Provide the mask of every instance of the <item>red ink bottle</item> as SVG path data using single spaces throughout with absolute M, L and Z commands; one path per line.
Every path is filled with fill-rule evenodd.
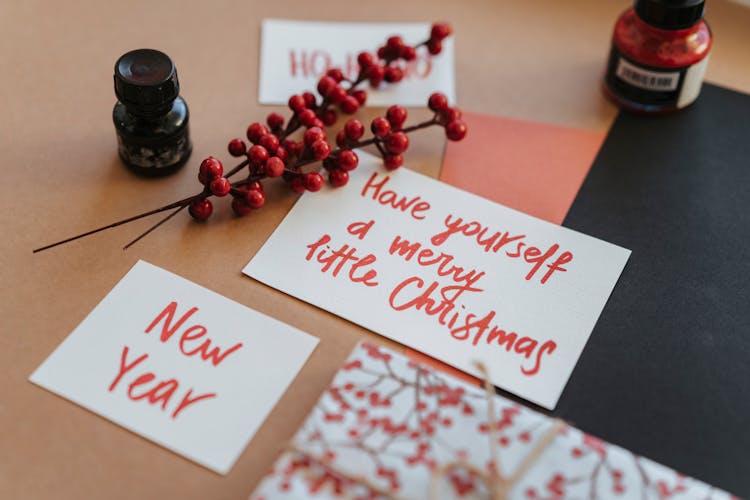
M 709 27 L 703 17 L 706 0 L 635 0 L 634 6 L 622 14 L 617 21 L 614 30 L 610 55 L 603 84 L 604 92 L 624 109 L 649 114 L 660 114 L 679 110 L 694 102 L 700 91 L 712 42 L 712 35 Z
M 164 53 L 153 49 L 138 49 L 125 54 L 117 60 L 114 70 L 114 81 L 115 91 L 118 101 L 113 108 L 113 119 L 117 133 L 119 155 L 124 164 L 137 174 L 147 176 L 161 176 L 173 173 L 185 164 L 192 150 L 189 134 L 189 111 L 186 103 L 179 95 L 179 83 L 175 66 L 171 59 Z

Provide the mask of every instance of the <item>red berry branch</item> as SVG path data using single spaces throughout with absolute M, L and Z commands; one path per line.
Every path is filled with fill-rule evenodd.
M 444 126 L 447 138 L 455 141 L 463 139 L 467 131 L 459 109 L 450 106 L 445 95 L 438 93 L 431 94 L 427 105 L 435 113 L 430 120 L 406 126 L 407 110 L 398 104 L 388 107 L 385 117 L 377 117 L 370 124 L 371 137 L 365 137 L 366 127 L 359 119 L 348 119 L 336 136 L 336 150 L 327 140 L 325 129 L 335 124 L 340 113 L 352 115 L 366 102 L 367 92 L 359 87 L 365 84 L 377 89 L 383 82 L 395 85 L 404 78 L 403 64 L 416 58 L 417 49 L 424 46 L 433 56 L 441 53 L 443 40 L 451 34 L 451 26 L 445 23 L 437 23 L 432 26 L 430 38 L 414 46 L 407 45 L 400 36 L 391 36 L 377 51 L 377 55 L 362 51 L 357 58 L 359 66 L 358 76 L 353 81 L 346 78 L 340 69 L 331 67 L 317 83 L 317 94 L 307 92 L 289 97 L 288 106 L 292 113 L 288 121 L 279 113 L 269 113 L 264 124 L 259 122 L 251 123 L 246 132 L 249 145 L 241 138 L 232 139 L 227 146 L 231 156 L 245 159 L 225 173 L 222 162 L 211 156 L 201 162 L 197 178 L 204 188 L 197 194 L 155 209 L 34 250 L 34 253 L 154 214 L 171 210 L 173 211 L 124 247 L 129 247 L 187 207 L 191 217 L 201 221 L 208 219 L 213 211 L 212 197 L 232 197 L 232 210 L 241 217 L 264 205 L 266 200 L 262 180 L 280 177 L 297 193 L 319 191 L 325 182 L 317 163 L 327 172 L 328 181 L 334 188 L 346 185 L 349 179 L 349 172 L 356 168 L 359 160 L 355 149 L 373 145 L 380 154 L 387 169 L 394 170 L 403 164 L 403 154 L 409 147 L 409 133 L 432 126 Z M 233 181 L 229 179 L 244 172 L 244 178 Z

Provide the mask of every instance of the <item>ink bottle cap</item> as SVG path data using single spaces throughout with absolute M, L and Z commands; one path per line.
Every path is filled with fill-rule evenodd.
M 611 99 L 625 109 L 648 114 L 662 114 L 678 110 L 691 104 L 698 97 L 707 65 L 712 41 L 710 28 L 704 19 L 705 0 L 635 0 L 634 6 L 621 15 L 615 25 L 610 53 L 603 84 L 604 91 Z
M 160 176 L 175 172 L 187 161 L 192 150 L 189 134 L 189 113 L 187 105 L 179 94 L 180 89 L 176 68 L 172 60 L 165 53 L 152 49 L 139 49 L 123 54 L 114 65 L 114 88 L 118 100 L 113 111 L 113 119 L 117 133 L 119 155 L 126 166 L 138 174 L 150 176 Z

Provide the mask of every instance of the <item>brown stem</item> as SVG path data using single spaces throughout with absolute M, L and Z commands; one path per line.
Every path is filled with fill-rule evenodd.
M 234 175 L 238 172 L 242 170 L 243 168 L 249 164 L 249 159 L 245 159 L 245 160 L 236 166 L 223 176 L 228 178 Z
M 139 241 L 160 226 L 165 223 L 173 217 L 178 213 L 188 206 L 188 204 L 181 206 L 152 226 L 147 230 L 140 235 L 122 248 L 125 250 Z
M 75 240 L 112 228 L 149 216 L 175 208 L 187 206 L 192 201 L 205 195 L 204 190 L 201 193 L 191 196 L 156 209 L 151 210 L 113 223 L 57 242 L 33 250 L 33 253 L 37 253 L 54 247 Z

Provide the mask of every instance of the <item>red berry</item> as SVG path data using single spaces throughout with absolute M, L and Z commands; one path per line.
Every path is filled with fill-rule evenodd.
M 348 139 L 344 130 L 342 130 L 337 133 L 336 140 L 337 147 L 342 148 L 346 147 L 348 140 Z
M 354 96 L 348 95 L 340 104 L 341 111 L 347 114 L 353 114 L 358 110 L 359 106 L 359 102 Z
M 321 128 L 317 127 L 312 127 L 304 132 L 303 140 L 306 147 L 310 147 L 316 142 L 320 140 L 325 140 L 325 133 Z
M 384 158 L 384 166 L 389 170 L 395 170 L 403 165 L 403 159 L 402 155 L 398 154 L 396 155 L 386 155 Z
M 356 90 L 351 93 L 351 95 L 352 95 L 357 99 L 360 105 L 364 105 L 366 101 L 367 97 L 367 95 L 366 91 L 362 90 Z
M 439 55 L 442 50 L 442 42 L 438 40 L 430 39 L 427 44 L 428 50 L 431 55 Z
M 388 119 L 382 117 L 378 117 L 373 120 L 371 124 L 371 130 L 373 134 L 377 137 L 384 137 L 390 132 L 391 128 L 391 124 Z
M 403 76 L 403 69 L 393 66 L 388 66 L 385 70 L 384 78 L 386 82 L 392 83 L 396 83 L 402 80 Z
M 331 89 L 337 85 L 337 82 L 332 78 L 328 76 L 323 76 L 319 81 L 317 87 L 318 92 L 324 97 L 327 97 Z
M 365 75 L 373 87 L 377 87 L 382 81 L 384 77 L 385 71 L 383 67 L 379 65 L 374 65 L 368 68 Z
M 325 125 L 321 119 L 317 118 L 311 123 L 310 127 L 317 127 L 322 129 Z
M 449 23 L 434 23 L 431 29 L 431 33 L 430 38 L 434 40 L 441 41 L 446 38 L 452 33 L 452 29 Z
M 454 141 L 458 141 L 462 140 L 465 136 L 467 132 L 467 126 L 464 121 L 459 119 L 455 119 L 446 124 L 445 128 L 445 132 L 448 139 Z
M 357 57 L 357 61 L 361 69 L 364 70 L 369 67 L 376 63 L 374 57 L 368 52 L 360 52 Z
M 381 46 L 383 47 L 379 47 L 377 51 L 377 55 L 379 59 L 385 59 L 389 52 L 386 46 Z
M 257 143 L 260 138 L 264 135 L 269 133 L 269 130 L 267 126 L 259 122 L 251 123 L 246 132 L 247 137 L 251 143 Z
M 239 138 L 236 138 L 231 140 L 228 144 L 228 150 L 230 154 L 235 157 L 243 156 L 246 152 L 246 146 L 243 140 Z
M 305 185 L 302 176 L 295 176 L 288 182 L 292 190 L 297 193 L 301 193 L 305 191 Z
M 407 116 L 407 110 L 403 107 L 398 105 L 394 105 L 389 107 L 387 111 L 386 116 L 388 120 L 394 129 L 399 129 L 403 124 L 406 120 Z
M 277 136 L 272 134 L 267 134 L 262 136 L 258 142 L 259 145 L 265 148 L 268 152 L 272 154 L 276 152 L 279 147 L 279 140 Z
M 461 112 L 458 108 L 448 108 L 445 110 L 440 112 L 438 122 L 444 125 L 451 121 L 459 119 L 463 116 Z
M 306 108 L 306 103 L 304 97 L 300 95 L 294 95 L 289 98 L 288 105 L 293 112 L 298 113 Z
M 288 156 L 289 156 L 288 152 L 285 147 L 279 146 L 276 151 L 275 153 L 275 157 L 279 158 L 282 162 L 286 163 L 288 160 Z
M 241 216 L 246 215 L 252 211 L 251 207 L 242 199 L 238 198 L 234 198 L 231 205 L 232 209 L 236 215 Z
M 284 118 L 280 113 L 273 112 L 268 115 L 266 120 L 268 125 L 272 131 L 275 131 L 283 126 L 284 122 Z
M 264 190 L 263 185 L 259 182 L 261 181 L 256 180 L 246 185 L 239 187 L 240 191 L 247 192 L 245 191 L 252 190 L 257 190 L 263 192 L 264 192 Z
M 344 76 L 341 70 L 337 68 L 332 68 L 327 71 L 326 75 L 330 77 L 336 81 L 337 83 L 342 81 L 344 78 Z
M 344 131 L 348 139 L 355 141 L 361 138 L 364 134 L 365 130 L 364 126 L 360 120 L 356 119 L 351 119 L 346 122 L 344 127 Z
M 252 164 L 257 166 L 262 164 L 269 158 L 269 154 L 267 149 L 260 145 L 253 145 L 248 151 L 248 157 L 251 163 Z
M 230 192 L 231 186 L 231 182 L 225 177 L 218 177 L 211 181 L 209 186 L 211 193 L 217 196 L 221 197 L 225 196 Z
M 333 125 L 336 121 L 338 116 L 335 110 L 329 108 L 325 110 L 322 114 L 321 121 L 325 126 L 329 126 Z
M 249 207 L 257 209 L 261 207 L 265 202 L 265 196 L 263 192 L 255 189 L 251 189 L 247 191 L 245 197 L 245 201 Z
M 313 157 L 317 160 L 322 160 L 326 158 L 330 155 L 331 149 L 330 145 L 324 140 L 319 140 L 312 144 L 311 149 Z
M 329 180 L 330 184 L 334 187 L 341 187 L 347 184 L 349 180 L 349 176 L 348 172 L 340 169 L 335 169 L 330 172 L 329 176 Z
M 323 178 L 319 173 L 315 172 L 311 172 L 304 175 L 304 186 L 306 190 L 313 192 L 319 191 L 323 184 Z
M 428 102 L 428 106 L 432 111 L 437 112 L 443 111 L 448 109 L 448 102 L 447 97 L 443 94 L 438 92 L 434 92 L 429 98 Z
M 316 98 L 314 94 L 310 92 L 303 92 L 303 97 L 305 101 L 306 106 L 309 108 L 314 108 L 316 105 Z
M 199 181 L 204 185 L 210 182 L 215 178 L 223 175 L 223 166 L 219 160 L 213 157 L 208 157 L 201 162 L 199 169 Z
M 312 126 L 314 121 L 317 117 L 314 111 L 310 109 L 303 109 L 297 116 L 300 122 L 304 126 L 308 127 Z
M 263 170 L 265 174 L 269 177 L 276 177 L 280 176 L 284 173 L 285 165 L 281 159 L 277 157 L 270 157 L 266 162 Z
M 303 149 L 303 143 L 291 140 L 285 140 L 285 145 L 284 147 L 287 151 L 290 156 L 299 157 L 301 156 Z
M 191 202 L 189 206 L 189 212 L 192 217 L 197 220 L 203 221 L 208 219 L 212 213 L 213 209 L 212 204 L 209 199 L 198 199 Z
M 396 154 L 400 154 L 407 150 L 409 144 L 409 140 L 407 135 L 402 132 L 395 132 L 388 135 L 385 140 L 385 146 L 389 153 Z
M 401 48 L 404 44 L 403 39 L 399 36 L 392 36 L 388 38 L 386 42 L 386 46 L 391 49 L 396 49 L 400 50 Z
M 329 93 L 328 98 L 331 102 L 335 103 L 339 103 L 343 101 L 347 96 L 346 90 L 342 87 L 337 85 L 336 87 L 332 88 Z
M 414 47 L 405 45 L 400 48 L 400 54 L 399 54 L 401 58 L 407 61 L 412 61 L 416 59 L 416 51 Z
M 357 154 L 353 151 L 347 149 L 340 152 L 337 157 L 337 163 L 340 168 L 346 171 L 350 171 L 356 168 L 358 164 L 358 158 Z

